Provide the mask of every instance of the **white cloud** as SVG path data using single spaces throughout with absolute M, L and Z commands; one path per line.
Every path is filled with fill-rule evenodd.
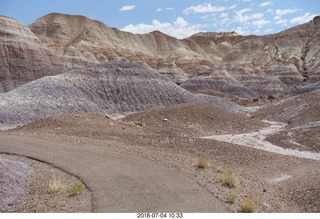
M 242 0 L 242 2 L 251 2 L 251 0 Z
M 184 18 L 178 17 L 176 21 L 173 22 L 173 24 L 179 28 L 183 28 L 188 26 L 188 22 L 183 19 Z
M 252 23 L 254 26 L 261 27 L 270 23 L 272 22 L 262 19 L 259 20 L 253 21 Z
M 275 24 L 283 26 L 287 26 L 288 24 L 288 20 L 286 19 L 280 19 L 276 21 Z
M 265 15 L 261 13 L 256 13 L 251 15 L 250 14 L 250 19 L 260 19 Z
M 229 14 L 227 13 L 222 13 L 218 16 L 221 18 L 225 18 L 229 17 Z
M 167 11 L 174 11 L 175 9 L 176 8 L 169 7 L 167 8 L 158 8 L 157 7 L 156 12 Z
M 251 33 L 247 27 L 240 27 L 242 26 L 238 27 L 235 29 L 235 32 L 241 35 L 247 35 L 251 34 Z
M 236 12 L 242 14 L 248 12 L 252 11 L 251 10 L 250 8 L 246 8 L 242 9 Z
M 268 6 L 273 5 L 273 2 L 271 1 L 268 1 L 264 2 L 258 5 L 261 7 L 265 7 Z
M 238 22 L 243 23 L 245 23 L 251 20 L 255 20 L 259 19 L 259 20 L 263 18 L 264 16 L 264 14 L 262 13 L 247 14 L 244 13 L 249 12 L 252 10 L 248 8 L 246 8 L 241 10 L 240 10 L 236 12 L 235 16 L 235 20 Z
M 246 8 L 241 10 L 240 10 L 236 12 L 235 16 L 235 20 L 238 22 L 242 23 L 246 22 L 251 18 L 247 15 L 244 15 L 244 13 L 249 12 L 252 10 L 248 8 Z
M 226 10 L 228 8 L 222 7 L 217 7 L 213 6 L 209 3 L 206 3 L 202 5 L 192 6 L 187 8 L 182 12 L 187 15 L 191 13 L 204 13 L 221 12 Z
M 166 9 L 164 10 L 171 11 L 175 10 L 175 8 L 169 7 L 168 8 L 164 8 Z
M 121 11 L 129 11 L 134 9 L 135 8 L 137 7 L 134 5 L 126 5 L 124 6 L 118 10 Z
M 163 23 L 157 20 L 153 20 L 151 24 L 140 24 L 134 25 L 132 24 L 128 25 L 121 29 L 122 31 L 126 31 L 134 33 L 139 33 L 141 34 L 151 32 L 157 30 L 180 39 L 185 38 L 191 35 L 199 32 L 204 31 L 204 29 L 205 25 L 195 24 L 190 24 L 185 20 L 181 17 L 178 17 L 175 21 L 171 22 L 163 22 Z
M 299 10 L 295 9 L 277 9 L 276 11 L 276 15 L 281 16 L 293 13 Z
M 280 16 L 276 16 L 275 15 L 274 20 L 281 20 L 281 17 Z
M 210 14 L 202 16 L 200 18 L 206 21 L 216 21 L 217 20 L 216 15 L 217 14 Z
M 273 31 L 273 28 L 269 28 L 264 31 L 265 33 L 269 33 Z
M 234 4 L 230 6 L 226 9 L 231 10 L 237 7 L 237 4 Z
M 309 12 L 307 13 L 304 14 L 304 15 L 297 17 L 294 18 L 290 20 L 290 23 L 295 24 L 302 24 L 310 21 L 311 20 L 316 16 L 318 15 L 316 14 L 312 14 Z
M 266 12 L 269 13 L 274 13 L 274 9 L 269 8 Z

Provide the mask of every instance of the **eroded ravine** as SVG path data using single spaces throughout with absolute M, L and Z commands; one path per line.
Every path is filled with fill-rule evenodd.
M 201 137 L 207 139 L 212 139 L 225 142 L 239 145 L 253 148 L 262 150 L 279 154 L 303 158 L 315 160 L 320 160 L 320 153 L 315 153 L 308 151 L 302 151 L 291 149 L 286 149 L 278 146 L 271 143 L 266 140 L 266 136 L 277 133 L 283 129 L 287 125 L 284 123 L 264 120 L 262 121 L 271 125 L 256 132 L 237 134 L 214 135 Z

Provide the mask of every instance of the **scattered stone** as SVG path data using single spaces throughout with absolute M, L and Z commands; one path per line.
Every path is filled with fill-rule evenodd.
M 140 122 L 135 122 L 135 125 L 143 127 L 143 124 Z

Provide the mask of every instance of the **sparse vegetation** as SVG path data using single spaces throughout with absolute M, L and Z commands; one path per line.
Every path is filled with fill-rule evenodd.
M 224 170 L 220 173 L 219 177 L 222 184 L 223 185 L 227 187 L 231 188 L 235 187 L 236 183 L 236 178 L 232 172 L 231 170 Z
M 241 202 L 240 209 L 240 211 L 243 213 L 252 213 L 256 211 L 256 205 L 252 199 L 253 198 L 247 197 Z
M 75 181 L 71 184 L 70 189 L 71 190 L 69 190 L 72 196 L 73 195 L 78 195 L 82 194 L 82 193 L 84 190 L 84 185 L 79 181 Z
M 230 194 L 226 196 L 226 198 L 227 202 L 233 204 L 235 201 L 237 197 L 237 196 L 233 194 Z
M 209 167 L 209 162 L 207 157 L 203 155 L 200 155 L 198 158 L 198 160 L 197 167 L 203 169 L 205 169 Z
M 61 181 L 57 180 L 55 180 L 55 179 L 51 181 L 48 186 L 48 193 L 56 193 L 60 191 L 63 187 L 63 183 Z
M 49 202 L 49 206 L 52 208 L 54 208 L 58 207 L 59 203 L 59 200 L 55 199 Z

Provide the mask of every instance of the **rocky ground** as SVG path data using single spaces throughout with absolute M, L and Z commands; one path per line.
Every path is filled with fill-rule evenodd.
M 85 187 L 82 193 L 78 195 L 72 195 L 69 190 L 71 185 L 80 179 L 67 173 L 48 164 L 24 157 L 4 154 L 0 154 L 0 171 L 1 181 L 0 192 L 1 196 L 0 203 L 0 212 L 12 212 L 21 213 L 32 212 L 30 213 L 47 212 L 55 213 L 62 212 L 91 212 L 92 208 L 91 197 L 90 191 Z M 62 187 L 54 191 L 53 187 L 54 183 L 58 184 Z
M 255 201 L 257 212 L 320 212 L 320 206 L 319 198 L 320 192 L 318 186 L 320 179 L 319 171 L 320 161 L 307 159 L 291 156 L 287 156 L 220 141 L 200 138 L 207 135 L 248 133 L 265 128 L 268 124 L 261 122 L 259 116 L 238 116 L 207 104 L 185 104 L 176 106 L 148 111 L 144 113 L 135 114 L 119 120 L 114 120 L 94 114 L 66 114 L 48 118 L 5 133 L 12 135 L 29 136 L 81 147 L 89 147 L 93 145 L 111 150 L 129 155 L 142 157 L 178 171 L 198 183 L 220 199 L 227 202 L 227 195 L 236 195 L 235 204 L 229 204 L 229 212 L 238 212 L 243 199 L 249 196 Z M 221 173 L 227 170 L 233 173 L 235 181 L 235 186 L 231 188 L 223 185 L 220 180 Z M 209 160 L 210 166 L 205 169 L 200 169 L 196 166 L 200 155 L 204 155 Z M 115 147 L 105 142 L 116 142 L 122 147 Z

